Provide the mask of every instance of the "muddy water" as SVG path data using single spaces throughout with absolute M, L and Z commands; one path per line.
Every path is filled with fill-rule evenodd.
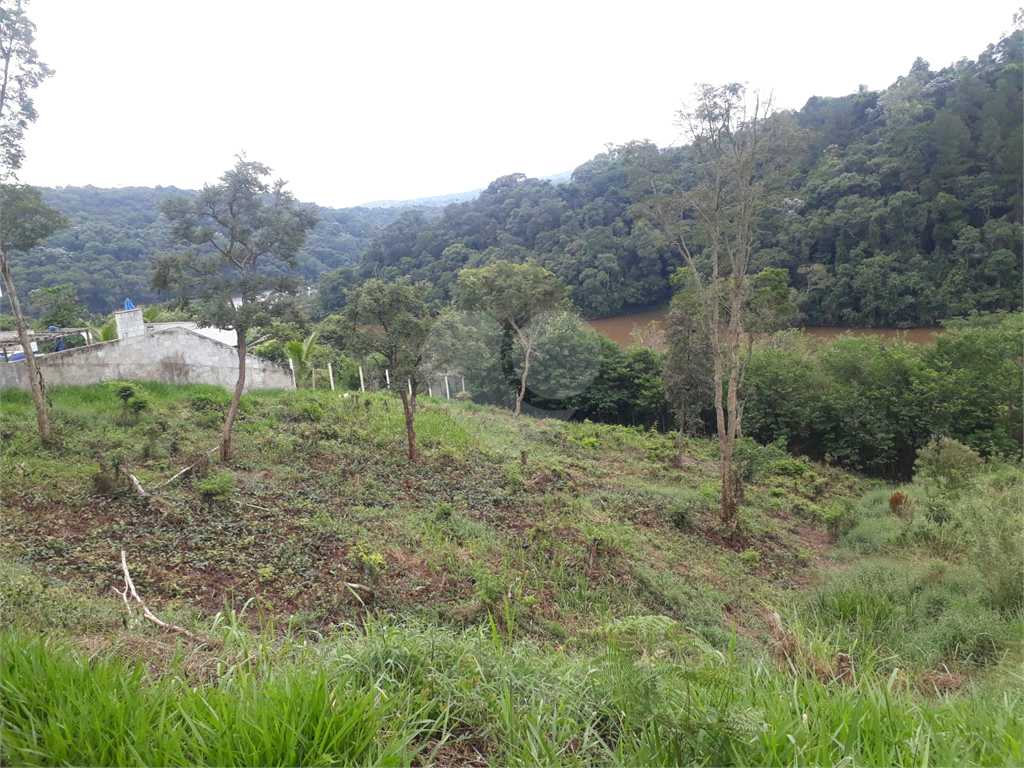
M 932 334 L 944 332 L 942 328 L 919 328 L 909 329 L 875 328 L 819 327 L 804 327 L 802 331 L 812 336 L 828 339 L 848 333 L 854 336 L 878 336 L 884 339 L 900 338 L 916 344 L 927 344 L 933 341 Z M 635 330 L 645 329 L 652 320 L 660 325 L 665 319 L 668 311 L 655 311 L 598 320 L 587 321 L 594 329 L 616 342 L 624 348 L 629 346 L 633 341 L 630 334 Z

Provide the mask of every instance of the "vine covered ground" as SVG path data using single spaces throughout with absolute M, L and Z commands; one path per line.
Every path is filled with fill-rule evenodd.
M 354 764 L 433 765 L 1021 764 L 1021 508 L 1020 465 L 993 458 L 950 481 L 937 469 L 898 489 L 754 443 L 743 445 L 747 492 L 736 532 L 718 523 L 715 442 L 688 438 L 680 465 L 674 437 L 638 429 L 525 418 L 470 403 L 424 399 L 415 417 L 423 458 L 408 463 L 401 406 L 386 393 L 347 397 L 322 391 L 252 393 L 243 398 L 230 467 L 212 455 L 229 396 L 218 388 L 141 383 L 136 389 L 149 406 L 130 414 L 115 397 L 116 385 L 52 390 L 53 410 L 63 447 L 53 452 L 38 451 L 28 395 L 3 394 L 2 460 L 3 760 L 5 764 L 201 765 Z M 166 633 L 125 609 L 121 549 L 141 597 L 160 618 L 185 628 L 198 639 Z

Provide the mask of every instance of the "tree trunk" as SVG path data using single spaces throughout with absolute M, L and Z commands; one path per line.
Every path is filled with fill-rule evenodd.
M 416 391 L 414 387 L 412 396 L 407 395 L 405 389 L 399 388 L 400 394 L 403 404 L 408 443 L 408 457 L 410 462 L 415 462 L 416 458 L 416 448 L 414 426 L 414 419 Z
M 683 462 L 684 452 L 684 442 L 687 424 L 687 407 L 685 402 L 680 405 L 679 418 L 680 422 L 679 427 L 677 443 L 677 461 L 680 468 L 684 466 Z
M 514 415 L 519 417 L 522 403 L 525 395 L 530 362 L 531 349 L 527 349 L 525 353 L 524 369 L 521 379 L 521 385 L 520 390 L 516 397 L 516 405 Z
M 740 434 L 741 419 L 738 393 L 741 375 L 740 356 L 740 347 L 742 340 L 742 325 L 740 320 L 742 288 L 742 284 L 734 283 L 731 312 L 726 341 L 729 369 L 727 400 L 728 417 L 725 440 L 720 440 L 720 449 L 723 457 L 728 456 L 728 460 L 723 462 L 721 467 L 722 483 L 722 518 L 725 523 L 735 530 L 735 514 L 743 496 L 743 483 L 742 474 L 735 465 L 734 454 L 735 443 Z
M 221 461 L 230 462 L 231 452 L 231 433 L 234 420 L 237 414 L 241 396 L 244 390 L 246 373 L 246 336 L 244 331 L 236 328 L 238 363 L 239 374 L 237 380 L 232 401 L 225 422 L 222 434 L 220 450 Z
M 0 250 L 0 269 L 15 320 L 20 342 L 24 352 L 31 394 L 36 412 L 37 421 L 41 440 L 44 446 L 52 448 L 56 443 L 49 420 L 45 383 L 31 347 L 31 343 L 10 272 L 6 254 Z

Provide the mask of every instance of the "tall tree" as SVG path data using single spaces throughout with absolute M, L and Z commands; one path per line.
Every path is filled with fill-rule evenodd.
M 502 326 L 511 342 L 502 348 L 517 349 L 523 363 L 514 367 L 521 371 L 515 403 L 515 414 L 519 416 L 526 391 L 534 349 L 545 328 L 543 323 L 529 321 L 540 314 L 564 308 L 567 291 L 566 285 L 551 272 L 531 260 L 521 265 L 504 261 L 498 261 L 482 268 L 461 270 L 455 289 L 457 306 L 465 310 L 481 310 L 493 316 Z
M 43 81 L 55 73 L 47 65 L 40 61 L 34 47 L 35 26 L 26 16 L 24 10 L 27 0 L 14 0 L 0 7 L 0 120 L 0 152 L 3 162 L 0 178 L 7 181 L 20 169 L 24 158 L 23 142 L 25 128 L 38 117 L 31 94 Z
M 15 0 L 8 7 L 0 7 L 0 155 L 0 181 L 14 181 L 24 159 L 23 139 L 25 128 L 38 117 L 32 99 L 32 91 L 54 72 L 39 60 L 33 45 L 35 26 L 24 14 L 24 0 Z M 32 396 L 42 441 L 47 446 L 55 442 L 48 415 L 44 381 L 35 360 L 7 259 L 8 250 L 28 251 L 54 232 L 67 226 L 67 222 L 57 211 L 44 205 L 38 192 L 29 187 L 5 186 L 0 193 L 0 225 L 4 230 L 0 255 L 0 268 L 25 356 Z
M 751 271 L 752 259 L 759 248 L 759 226 L 766 215 L 781 204 L 802 137 L 789 115 L 774 111 L 772 99 L 755 92 L 749 98 L 744 85 L 734 83 L 721 86 L 700 85 L 691 101 L 679 112 L 678 123 L 689 139 L 693 161 L 692 178 L 676 179 L 673 193 L 651 174 L 651 215 L 689 267 L 692 289 L 701 309 L 695 314 L 711 344 L 714 369 L 714 401 L 719 442 L 722 520 L 734 530 L 736 512 L 743 495 L 743 479 L 734 459 L 734 446 L 741 433 L 742 411 L 740 395 L 746 359 L 742 353 L 748 338 L 744 322 L 758 293 Z
M 199 325 L 235 330 L 237 342 L 238 378 L 221 437 L 221 460 L 228 461 L 231 455 L 231 431 L 245 384 L 246 371 L 247 333 L 252 329 L 266 324 L 284 308 L 283 298 L 294 291 L 297 284 L 293 278 L 268 276 L 258 271 L 261 262 L 275 256 L 294 269 L 308 233 L 320 219 L 313 207 L 299 206 L 283 180 L 267 183 L 271 170 L 261 163 L 246 160 L 244 156 L 237 156 L 235 165 L 221 176 L 219 184 L 207 184 L 196 198 L 177 196 L 164 199 L 158 207 L 171 224 L 171 237 L 192 247 L 185 253 L 162 254 L 155 261 L 153 289 L 159 292 L 173 292 L 181 301 L 196 301 Z
M 417 456 L 414 423 L 417 397 L 423 382 L 423 374 L 427 351 L 426 341 L 434 320 L 425 299 L 431 287 L 428 283 L 413 283 L 407 276 L 392 282 L 385 282 L 375 278 L 367 281 L 358 289 L 348 292 L 346 314 L 352 329 L 351 348 L 358 354 L 376 353 L 384 358 L 392 380 L 402 400 L 407 434 L 409 461 L 415 461 Z
M 20 342 L 24 351 L 29 383 L 41 439 L 44 445 L 51 446 L 56 442 L 49 419 L 45 383 L 31 348 L 31 342 L 10 271 L 7 254 L 12 251 L 25 253 L 55 232 L 68 226 L 68 220 L 58 211 L 43 203 L 40 192 L 32 187 L 17 185 L 1 185 L 0 190 L 0 271 L 15 320 Z

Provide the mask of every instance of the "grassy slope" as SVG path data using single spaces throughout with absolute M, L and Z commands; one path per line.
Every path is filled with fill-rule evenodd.
M 147 764 L 188 730 L 181 761 L 204 764 L 407 760 L 455 764 L 834 763 L 846 757 L 862 764 L 1019 763 L 1020 694 L 1000 694 L 1020 655 L 1005 656 L 1020 628 L 1020 611 L 988 606 L 991 582 L 964 552 L 952 558 L 927 536 L 885 517 L 889 489 L 823 467 L 813 469 L 769 449 L 755 452 L 739 544 L 724 541 L 715 518 L 713 443 L 690 441 L 693 466 L 669 468 L 674 447 L 669 437 L 598 425 L 519 419 L 473 405 L 427 401 L 416 416 L 424 458 L 417 466 L 405 462 L 400 407 L 379 395 L 356 401 L 325 393 L 264 393 L 245 397 L 232 469 L 211 466 L 205 479 L 159 485 L 215 444 L 226 395 L 219 390 L 146 385 L 153 406 L 134 427 L 118 426 L 119 407 L 109 386 L 53 392 L 66 447 L 54 456 L 35 449 L 29 400 L 14 392 L 3 397 L 3 608 L 6 626 L 55 631 L 73 642 L 73 653 L 8 634 L 4 651 L 5 761 L 36 763 L 35 748 L 71 763 Z M 165 715 L 146 724 L 110 703 L 99 734 L 62 731 L 104 696 L 74 692 L 124 684 L 123 657 L 146 661 L 145 700 L 162 702 Z M 836 651 L 852 652 L 859 675 L 855 686 L 779 673 L 766 656 L 765 604 L 783 613 L 807 670 L 830 665 Z M 123 628 L 118 551 L 124 547 L 139 590 L 158 614 L 218 640 L 211 648 L 181 647 L 137 621 Z M 371 735 L 363 750 L 318 741 L 325 729 L 338 729 L 337 691 L 357 697 L 375 689 L 388 704 L 381 718 L 351 722 Z M 1006 468 L 970 514 L 1014 504 L 1020 488 Z M 94 484 L 101 463 L 126 465 L 157 498 L 140 500 L 111 474 Z M 283 741 L 269 723 L 299 717 L 293 752 L 272 752 Z M 211 724 L 207 696 L 218 690 L 236 694 Z M 117 756 L 107 746 L 112 728 L 138 749 Z M 96 679 L 76 660 L 84 650 L 92 656 Z M 252 737 L 242 746 L 222 735 L 241 730 Z
M 204 482 L 185 479 L 163 489 L 159 485 L 217 442 L 223 395 L 215 390 L 145 385 L 155 404 L 134 428 L 115 425 L 120 408 L 107 387 L 54 392 L 55 414 L 67 446 L 55 456 L 34 450 L 28 402 L 17 394 L 4 396 L 5 521 L 4 546 L 8 556 L 103 596 L 119 581 L 118 550 L 125 547 L 139 590 L 157 605 L 217 611 L 257 595 L 272 605 L 271 612 L 319 630 L 361 617 L 365 610 L 343 582 L 366 584 L 361 594 L 373 612 L 433 619 L 459 628 L 510 608 L 521 631 L 540 639 L 566 640 L 615 616 L 664 613 L 702 632 L 716 645 L 727 644 L 731 625 L 759 627 L 750 607 L 779 601 L 781 593 L 808 580 L 807 567 L 827 549 L 827 537 L 815 524 L 829 498 L 855 490 L 859 481 L 835 472 L 767 476 L 750 489 L 744 541 L 738 548 L 723 541 L 713 509 L 717 491 L 711 442 L 692 442 L 697 464 L 677 471 L 666 464 L 674 449 L 670 437 L 597 425 L 510 418 L 508 413 L 468 405 L 427 401 L 416 416 L 424 460 L 413 466 L 404 459 L 401 406 L 378 395 L 356 401 L 325 393 L 259 394 L 244 398 L 234 468 L 211 467 Z M 123 486 L 98 496 L 93 481 L 101 463 L 119 460 L 157 495 L 155 504 L 138 498 Z M 680 530 L 671 519 L 691 520 Z

